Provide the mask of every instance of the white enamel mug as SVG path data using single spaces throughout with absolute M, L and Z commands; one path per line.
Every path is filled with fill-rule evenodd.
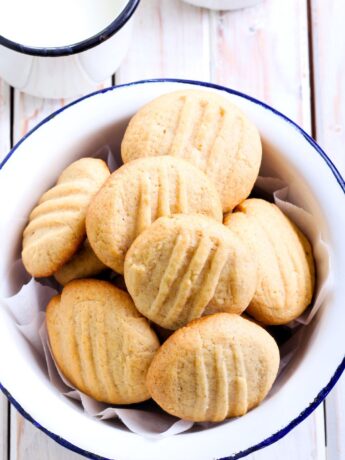
M 8 0 L 8 10 L 1 10 L 0 27 L 0 76 L 12 86 L 35 96 L 49 98 L 73 97 L 95 90 L 96 85 L 112 75 L 118 68 L 128 49 L 130 41 L 133 15 L 141 0 L 98 0 L 94 3 L 89 1 L 89 11 L 84 10 L 81 3 L 74 5 L 74 17 L 64 21 L 61 2 L 49 4 L 50 11 L 35 19 L 36 24 L 30 24 L 30 14 L 33 4 L 39 9 L 41 0 L 36 0 L 30 3 L 23 0 L 16 0 L 17 7 L 22 6 L 25 11 L 18 15 L 23 24 L 8 24 L 12 17 L 15 18 L 14 4 Z M 33 34 L 33 29 L 41 24 L 40 30 Z M 71 14 L 71 7 L 66 8 L 66 14 Z M 43 23 L 49 16 L 49 24 Z M 7 11 L 9 21 L 5 16 Z M 98 24 L 101 28 L 95 29 Z M 100 6 L 104 3 L 103 10 Z
M 186 2 L 196 6 L 217 10 L 234 10 L 249 7 L 254 5 L 260 2 L 260 0 L 183 0 Z

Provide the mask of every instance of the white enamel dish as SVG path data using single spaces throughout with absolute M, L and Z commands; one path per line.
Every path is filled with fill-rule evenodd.
M 216 425 L 212 428 L 195 430 L 156 441 L 146 439 L 130 432 L 85 416 L 79 407 L 58 394 L 37 362 L 34 354 L 16 328 L 12 317 L 0 304 L 0 380 L 2 390 L 23 415 L 60 444 L 74 451 L 93 459 L 130 460 L 203 460 L 240 458 L 281 438 L 312 412 L 324 398 L 339 378 L 344 368 L 345 333 L 343 333 L 345 288 L 343 277 L 345 270 L 345 249 L 343 234 L 345 226 L 345 185 L 343 179 L 326 155 L 307 134 L 291 121 L 265 104 L 237 92 L 211 84 L 170 80 L 156 80 L 133 83 L 100 91 L 78 100 L 44 120 L 15 146 L 0 166 L 0 252 L 0 296 L 15 294 L 16 288 L 7 272 L 20 253 L 21 232 L 24 224 L 17 215 L 27 215 L 43 191 L 53 184 L 61 171 L 74 160 L 92 153 L 106 143 L 118 149 L 125 128 L 130 117 L 145 103 L 161 94 L 191 86 L 210 91 L 219 91 L 242 108 L 259 128 L 264 143 L 264 168 L 287 181 L 298 204 L 313 214 L 318 221 L 323 238 L 330 248 L 330 258 L 334 273 L 334 286 L 314 320 L 305 330 L 299 352 L 281 376 L 279 391 L 273 390 L 264 402 L 245 416 Z

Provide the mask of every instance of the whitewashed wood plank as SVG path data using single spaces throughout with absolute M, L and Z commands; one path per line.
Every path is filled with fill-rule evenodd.
M 208 80 L 210 71 L 209 63 L 209 15 L 207 10 L 193 7 L 179 0 L 145 0 L 140 5 L 137 13 L 132 42 L 127 57 L 116 74 L 116 84 L 142 79 L 168 77 L 198 79 Z
M 314 80 L 317 140 L 342 172 L 343 176 L 345 172 L 345 154 L 344 150 L 345 140 L 345 44 L 344 34 L 345 14 L 345 2 L 341 0 L 311 0 L 313 50 Z
M 57 444 L 27 421 L 11 406 L 11 423 L 10 446 L 10 460 L 75 460 L 78 458 L 85 458 L 71 452 Z M 13 132 L 14 142 L 16 142 L 38 123 L 44 118 L 73 100 L 74 99 L 62 99 L 58 100 L 46 99 L 42 99 L 25 94 L 19 91 L 15 91 L 14 98 L 14 117 Z M 111 78 L 100 85 L 95 86 L 95 90 L 111 85 Z
M 234 12 L 211 13 L 212 61 L 212 77 L 213 81 L 247 93 L 263 100 L 297 121 L 303 124 L 306 129 L 310 130 L 310 92 L 308 46 L 308 29 L 307 6 L 306 0 L 291 0 L 287 1 L 265 0 L 254 7 Z
M 23 418 L 17 411 L 13 409 L 11 415 L 11 445 L 10 460 L 80 460 L 85 458 L 64 448 L 55 442 Z
M 300 460 L 325 460 L 325 438 L 324 440 L 323 406 L 321 405 L 316 411 L 313 423 L 311 423 L 307 420 L 303 422 L 283 438 L 276 443 L 249 456 L 245 459 L 252 460 L 283 460 L 287 459 Z
M 0 161 L 3 159 L 10 149 L 10 129 L 11 111 L 10 92 L 10 88 L 4 81 L 0 80 Z M 8 407 L 9 407 L 7 399 L 1 393 L 0 398 L 0 460 L 7 460 L 8 441 Z
M 326 400 L 327 442 L 327 460 L 345 460 L 345 376 L 344 374 Z
M 4 81 L 0 79 L 0 161 L 7 154 L 10 148 L 10 131 L 11 115 L 10 113 L 11 109 L 10 92 L 10 88 Z
M 7 460 L 8 446 L 8 420 L 9 404 L 6 397 L 3 395 L 1 395 L 0 400 L 0 460 Z
M 344 35 L 345 13 L 345 2 L 337 0 L 330 0 L 326 2 L 322 0 L 311 0 L 314 78 L 314 103 L 316 111 L 316 134 L 317 140 L 338 168 L 344 178 L 345 172 L 345 154 L 344 150 L 345 140 L 345 44 Z M 326 400 L 327 456 L 328 460 L 345 460 L 345 377 L 343 376 Z

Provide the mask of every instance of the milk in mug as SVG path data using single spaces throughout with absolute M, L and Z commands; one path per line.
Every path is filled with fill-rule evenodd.
M 17 43 L 30 47 L 61 47 L 77 43 L 95 35 L 111 24 L 124 8 L 127 0 L 57 0 L 53 1 L 45 0 L 0 0 L 0 35 Z

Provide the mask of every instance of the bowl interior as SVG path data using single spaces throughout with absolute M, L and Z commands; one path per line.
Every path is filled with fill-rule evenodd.
M 43 427 L 80 449 L 111 459 L 161 459 L 163 450 L 165 459 L 206 459 L 230 456 L 254 446 L 285 427 L 303 412 L 329 382 L 343 358 L 344 340 L 339 320 L 343 312 L 342 300 L 345 293 L 345 285 L 338 279 L 345 270 L 345 256 L 340 237 L 345 224 L 345 216 L 339 213 L 339 208 L 344 205 L 344 192 L 329 166 L 315 147 L 292 123 L 268 108 L 248 98 L 222 91 L 224 96 L 228 97 L 241 107 L 258 127 L 262 136 L 264 148 L 263 174 L 279 177 L 289 184 L 290 200 L 307 210 L 316 218 L 324 241 L 328 244 L 332 269 L 334 273 L 334 288 L 326 295 L 323 306 L 310 325 L 302 331 L 300 351 L 281 375 L 277 384 L 264 402 L 245 416 L 205 429 L 196 429 L 183 434 L 153 442 L 123 429 L 86 417 L 77 405 L 60 395 L 48 380 L 45 369 L 40 366 L 34 351 L 18 331 L 11 313 L 2 304 L 0 310 L 0 348 L 5 351 L 0 362 L 0 382 L 25 411 Z M 11 273 L 11 267 L 20 255 L 22 230 L 27 216 L 41 194 L 55 182 L 60 172 L 75 159 L 92 154 L 100 147 L 107 144 L 115 151 L 119 151 L 121 139 L 129 119 L 142 105 L 157 96 L 192 84 L 167 81 L 155 81 L 123 86 L 100 92 L 80 100 L 47 121 L 20 143 L 0 171 L 0 208 L 2 212 L 0 224 L 0 252 L 0 297 L 10 296 L 19 290 L 20 284 Z M 217 90 L 200 86 L 203 91 Z M 324 189 L 319 183 L 328 184 Z

